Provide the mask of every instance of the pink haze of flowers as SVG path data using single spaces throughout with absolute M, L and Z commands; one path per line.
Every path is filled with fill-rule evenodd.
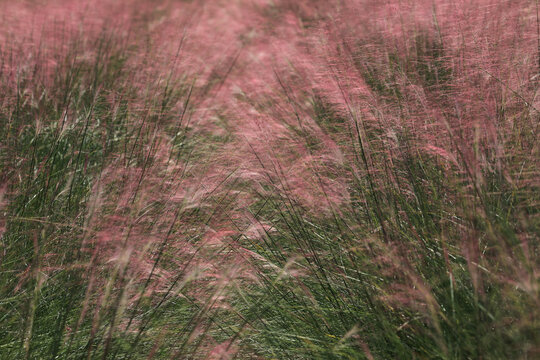
M 152 278 L 144 292 L 127 291 L 130 304 L 143 296 L 165 292 L 175 279 L 174 268 L 184 268 L 187 278 L 212 284 L 210 294 L 196 290 L 193 296 L 208 299 L 207 307 L 229 308 L 223 289 L 233 282 L 258 282 L 250 263 L 265 260 L 234 241 L 240 237 L 256 243 L 275 230 L 272 225 L 260 222 L 248 209 L 256 201 L 246 186 L 261 194 L 278 193 L 318 217 L 341 213 L 351 206 L 349 189 L 352 173 L 361 176 L 381 169 L 360 168 L 353 160 L 354 152 L 341 144 L 350 141 L 344 131 L 332 132 L 316 121 L 312 99 L 323 99 L 343 121 L 340 127 L 354 129 L 358 123 L 364 124 L 358 135 L 361 140 L 373 125 L 385 130 L 376 136 L 378 145 L 364 150 L 368 167 L 383 154 L 392 160 L 400 140 L 396 134 L 406 131 L 414 137 L 417 149 L 435 157 L 448 168 L 462 173 L 473 171 L 479 182 L 489 156 L 504 162 L 505 128 L 511 129 L 512 123 L 499 123 L 493 110 L 503 100 L 510 109 L 525 101 L 534 109 L 540 108 L 540 99 L 527 89 L 537 63 L 536 11 L 533 1 L 465 0 L 366 1 L 266 0 L 140 1 L 2 1 L 0 42 L 2 76 L 15 86 L 23 73 L 34 73 L 41 78 L 25 90 L 28 101 L 38 101 L 41 87 L 53 84 L 55 70 L 61 68 L 71 53 L 81 62 L 99 57 L 95 44 L 105 34 L 113 38 L 128 52 L 130 95 L 131 121 L 136 122 L 145 117 L 146 104 L 159 102 L 158 90 L 171 78 L 192 88 L 189 104 L 183 98 L 171 106 L 169 123 L 174 124 L 182 116 L 193 134 L 203 137 L 230 138 L 196 160 L 169 160 L 173 145 L 171 132 L 145 125 L 153 145 L 146 147 L 153 157 L 148 169 L 140 164 L 125 166 L 125 159 L 113 157 L 92 189 L 91 210 L 82 251 L 93 252 L 91 266 L 112 266 L 125 273 L 126 283 L 133 284 Z M 383 73 L 394 58 L 413 59 L 414 39 L 423 36 L 427 42 L 445 44 L 440 66 L 451 70 L 453 79 L 449 85 L 438 79 L 428 87 L 411 82 L 405 71 L 392 75 Z M 367 69 L 381 72 L 381 80 L 400 93 L 404 103 L 398 106 L 377 93 L 365 78 Z M 237 348 L 233 343 L 209 340 L 208 359 L 231 359 Z M 154 266 L 153 248 L 163 242 L 189 262 L 173 258 L 167 266 Z M 408 304 L 426 296 L 428 290 L 418 287 L 414 295 L 396 285 L 396 301 Z M 194 231 L 191 214 L 217 209 L 203 226 Z M 51 273 L 57 254 L 49 254 L 41 271 Z M 491 153 L 481 156 L 475 150 L 474 143 L 487 143 Z M 535 179 L 504 174 L 517 186 Z M 151 204 L 163 204 L 159 218 L 152 222 Z M 111 104 L 118 104 L 125 94 L 112 92 L 106 95 Z M 464 250 L 470 258 L 478 257 L 478 249 L 471 247 Z M 4 204 L 5 186 L 0 186 L 0 211 Z M 75 121 L 69 111 L 62 115 L 68 124 Z M 423 59 L 415 58 L 408 64 L 415 67 Z M 58 119 L 39 119 L 43 126 Z M 171 236 L 170 229 L 182 229 Z M 515 98 L 514 92 L 527 94 Z M 308 143 L 316 138 L 316 147 Z

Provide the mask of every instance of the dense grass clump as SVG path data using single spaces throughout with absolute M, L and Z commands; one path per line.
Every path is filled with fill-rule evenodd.
M 538 8 L 531 1 L 364 1 L 191 1 L 99 0 L 91 10 L 82 0 L 4 3 L 7 17 L 0 28 L 0 359 L 534 359 L 540 354 L 539 196 Z

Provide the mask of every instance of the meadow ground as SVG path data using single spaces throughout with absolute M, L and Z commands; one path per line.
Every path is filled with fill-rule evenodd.
M 63 0 L 0 0 L 0 359 L 535 359 L 540 357 L 540 134 L 540 37 L 539 4 L 534 0 Z

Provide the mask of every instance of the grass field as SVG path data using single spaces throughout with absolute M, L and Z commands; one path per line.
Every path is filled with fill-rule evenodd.
M 0 359 L 536 359 L 540 357 L 540 38 L 539 5 L 536 0 L 94 0 L 0 0 Z

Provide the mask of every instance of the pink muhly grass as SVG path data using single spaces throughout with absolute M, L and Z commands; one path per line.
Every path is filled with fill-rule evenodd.
M 60 251 L 42 250 L 42 239 L 35 235 L 34 257 L 22 266 L 13 293 L 33 292 L 24 339 L 27 357 L 31 352 L 34 313 L 43 287 L 59 273 L 83 271 L 77 281 L 86 282 L 76 320 L 66 317 L 68 349 L 83 348 L 88 359 L 103 349 L 103 358 L 120 356 L 123 341 L 130 357 L 147 334 L 157 333 L 148 357 L 158 357 L 162 347 L 170 345 L 169 356 L 184 357 L 188 350 L 206 358 L 227 359 L 253 352 L 274 356 L 293 344 L 305 346 L 305 356 L 353 356 L 341 349 L 360 349 L 367 358 L 395 354 L 391 344 L 448 357 L 457 354 L 453 338 L 467 335 L 495 316 L 476 305 L 489 300 L 493 284 L 512 300 L 501 304 L 521 315 L 511 304 L 538 303 L 533 237 L 528 212 L 533 207 L 525 197 L 538 189 L 537 155 L 538 79 L 538 51 L 534 4 L 530 1 L 426 1 L 240 1 L 158 2 L 101 0 L 95 3 L 60 1 L 6 3 L 0 40 L 2 108 L 23 108 L 33 119 L 13 131 L 13 141 L 30 129 L 38 139 L 54 126 L 55 142 L 64 139 L 86 119 L 83 132 L 72 135 L 81 145 L 73 153 L 61 195 L 70 193 L 78 180 L 90 182 L 74 215 L 66 216 L 66 223 L 47 223 L 52 214 L 21 220 L 49 231 L 48 243 L 66 241 L 60 227 L 81 240 L 68 264 Z M 0 186 L 0 213 L 19 195 L 16 188 L 48 174 L 49 154 L 38 164 L 18 153 L 19 158 L 8 164 L 9 179 Z M 447 283 L 454 303 L 454 293 L 465 297 L 463 309 L 475 308 L 477 320 L 456 317 L 444 304 Z M 84 141 L 102 149 L 102 163 L 91 163 Z M 380 319 L 381 332 L 357 319 Z M 3 214 L 0 218 L 0 239 L 8 229 Z M 173 323 L 189 308 L 189 321 Z M 76 344 L 84 328 L 89 338 Z M 6 116 L 10 128 L 16 116 Z

